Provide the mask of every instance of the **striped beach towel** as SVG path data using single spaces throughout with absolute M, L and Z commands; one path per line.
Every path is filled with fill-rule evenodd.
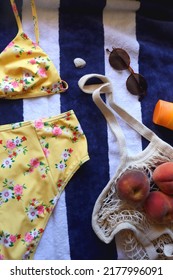
M 35 255 L 35 259 L 82 260 L 92 260 L 101 259 L 114 260 L 122 257 L 118 245 L 113 241 L 109 244 L 103 243 L 96 235 L 91 226 L 91 218 L 94 205 L 99 195 L 116 170 L 119 163 L 119 152 L 114 138 L 103 116 L 92 100 L 91 96 L 84 93 L 78 88 L 78 80 L 84 75 L 90 73 L 97 73 L 106 75 L 112 81 L 116 102 L 133 116 L 146 125 L 165 141 L 173 146 L 173 131 L 156 125 L 152 121 L 153 112 L 157 101 L 162 99 L 173 103 L 173 4 L 166 0 L 143 0 L 139 1 L 131 0 L 43 0 L 36 0 L 40 32 L 40 45 L 53 61 L 59 72 L 62 79 L 68 82 L 69 88 L 66 93 L 58 94 L 47 98 L 41 97 L 33 99 L 17 100 L 0 100 L 0 124 L 4 124 L 51 116 L 73 109 L 76 114 L 87 137 L 90 160 L 77 171 L 62 194 L 48 223 Z M 106 49 L 111 47 L 124 48 L 128 53 L 131 60 L 131 66 L 135 72 L 140 73 L 146 78 L 148 85 L 147 94 L 140 103 L 138 97 L 130 94 L 126 87 L 126 81 L 129 75 L 128 71 L 116 71 L 110 66 Z M 0 48 L 1 52 L 16 35 L 17 27 L 11 8 L 10 1 L 0 0 Z M 131 154 L 137 153 L 147 146 L 146 141 L 121 120 L 119 120 L 126 138 L 128 149 Z M 34 41 L 34 32 L 30 6 L 30 1 L 24 0 L 15 0 L 22 18 L 24 30 Z M 73 61 L 78 57 L 83 59 L 87 62 L 84 68 L 76 68 Z

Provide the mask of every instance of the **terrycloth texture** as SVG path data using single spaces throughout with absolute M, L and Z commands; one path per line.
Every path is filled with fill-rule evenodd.
M 172 73 L 173 57 L 172 53 L 173 35 L 172 27 L 173 17 L 173 5 L 166 1 L 143 0 L 139 1 L 131 0 L 84 0 L 56 0 L 36 0 L 40 29 L 40 46 L 47 52 L 57 68 L 61 76 L 69 85 L 68 91 L 60 95 L 29 100 L 0 100 L 0 124 L 8 123 L 55 115 L 70 109 L 74 110 L 88 139 L 90 157 L 90 161 L 83 165 L 71 180 L 56 207 L 37 249 L 34 259 L 116 259 L 117 255 L 115 243 L 106 244 L 99 240 L 93 231 L 91 225 L 91 216 L 96 199 L 106 185 L 119 163 L 119 154 L 115 140 L 109 129 L 102 115 L 93 103 L 91 97 L 81 92 L 77 84 L 82 75 L 94 72 L 107 75 L 112 81 L 115 88 L 115 101 L 156 132 L 161 138 L 173 145 L 173 132 L 157 126 L 152 123 L 152 115 L 156 102 L 160 99 L 172 101 Z M 148 94 L 140 104 L 136 96 L 132 96 L 127 90 L 125 85 L 126 79 L 129 75 L 128 71 L 119 72 L 111 68 L 108 62 L 108 55 L 104 49 L 109 48 L 111 50 L 112 46 L 125 48 L 130 55 L 132 68 L 146 77 L 148 84 Z M 17 29 L 9 1 L 1 1 L 0 18 L 0 50 L 1 52 L 16 34 Z M 121 121 L 123 131 L 125 131 L 129 153 L 137 153 L 147 144 L 130 128 Z M 22 18 L 26 32 L 32 33 L 30 37 L 34 38 L 30 4 L 27 0 L 18 0 L 17 2 Z M 75 57 L 80 57 L 86 60 L 86 66 L 81 69 L 76 69 L 73 63 Z M 118 249 L 118 258 L 124 257 Z

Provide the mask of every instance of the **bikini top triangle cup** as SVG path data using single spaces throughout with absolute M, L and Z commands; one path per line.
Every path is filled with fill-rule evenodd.
M 92 225 L 94 230 L 97 235 L 103 242 L 108 243 L 115 237 L 117 246 L 126 259 L 173 259 L 173 223 L 161 225 L 150 220 L 147 216 L 142 206 L 132 206 L 127 201 L 123 201 L 118 195 L 117 190 L 117 182 L 121 175 L 126 171 L 134 169 L 140 170 L 147 175 L 150 183 L 150 191 L 158 190 L 152 179 L 152 173 L 157 166 L 164 162 L 173 161 L 173 148 L 168 144 L 162 140 L 152 131 L 128 113 L 114 102 L 112 85 L 110 80 L 105 76 L 97 74 L 90 74 L 82 76 L 78 83 L 81 90 L 92 95 L 93 100 L 105 117 L 113 133 L 116 138 L 120 154 L 120 162 L 116 172 L 102 191 L 97 200 L 94 207 L 92 217 Z M 116 117 L 117 113 L 128 125 L 149 141 L 149 145 L 142 151 L 135 155 L 129 155 L 127 152 L 125 137 Z M 101 80 L 102 84 L 94 85 L 89 84 L 89 80 L 94 78 Z M 106 94 L 106 104 L 101 97 L 102 92 Z
M 42 96 L 46 96 L 58 93 L 64 92 L 68 87 L 67 83 L 61 79 L 53 63 L 46 53 L 40 48 L 39 43 L 39 38 L 38 21 L 35 4 L 34 0 L 31 0 L 31 4 L 36 40 L 36 42 L 34 42 L 24 33 L 18 11 L 14 0 L 10 0 L 11 4 L 16 20 L 18 27 L 18 32 L 16 36 L 0 54 L 0 98 L 13 99 L 30 98 Z

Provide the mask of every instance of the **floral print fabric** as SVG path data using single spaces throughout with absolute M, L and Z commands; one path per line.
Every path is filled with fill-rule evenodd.
M 63 92 L 68 88 L 66 82 L 62 81 L 53 63 L 44 51 L 39 47 L 38 43 L 33 42 L 23 31 L 22 26 L 15 2 L 14 0 L 11 0 L 12 9 L 16 18 L 19 30 L 16 36 L 8 45 L 0 55 L 0 98 L 15 99 L 23 98 L 27 98 L 50 95 L 58 93 Z M 32 11 L 36 16 L 36 13 L 34 1 L 32 1 Z M 37 32 L 38 34 L 37 26 L 35 26 Z M 34 21 L 35 25 L 37 22 Z
M 38 243 L 44 231 L 47 222 L 62 191 L 74 173 L 83 163 L 89 159 L 86 138 L 78 121 L 73 111 L 69 111 L 56 117 L 51 118 L 0 126 L 0 217 L 0 259 L 32 259 Z

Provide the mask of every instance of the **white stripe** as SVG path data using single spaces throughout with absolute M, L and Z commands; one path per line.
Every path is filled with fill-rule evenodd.
M 107 0 L 107 4 L 104 11 L 103 17 L 105 40 L 105 49 L 107 48 L 111 50 L 113 46 L 122 48 L 126 50 L 130 56 L 131 60 L 131 66 L 135 72 L 138 72 L 138 59 L 139 47 L 138 43 L 136 39 L 135 28 L 135 12 L 139 7 L 139 2 L 135 1 L 123 0 L 120 1 L 116 0 Z M 109 54 L 105 53 L 105 73 L 111 80 L 113 84 L 114 92 L 114 99 L 120 106 L 124 108 L 132 115 L 141 121 L 141 107 L 137 97 L 130 94 L 126 88 L 126 80 L 129 75 L 129 71 L 117 71 L 111 68 L 108 59 Z M 135 154 L 142 150 L 141 137 L 125 123 L 120 119 L 118 118 L 120 125 L 122 128 L 127 142 L 127 146 L 129 154 Z M 116 140 L 109 128 L 108 129 L 108 136 L 109 156 L 110 178 L 114 175 L 116 171 L 119 164 L 119 152 L 116 144 Z M 124 257 L 118 246 L 118 240 L 117 243 L 118 254 L 120 259 Z
M 126 10 L 127 12 L 131 11 L 135 11 L 134 12 L 139 8 L 140 4 L 140 3 L 134 0 L 107 0 L 106 3 L 106 10 L 111 9 L 112 11 L 113 12 L 118 11 L 116 12 L 123 11 L 123 14 Z M 123 17 L 125 15 L 124 13 Z
M 35 255 L 35 259 L 70 259 L 69 238 L 68 233 L 67 218 L 65 196 L 65 191 L 61 196 L 59 201 L 52 214 L 50 218 L 45 231 L 36 251 Z M 58 71 L 59 71 L 59 25 L 59 20 L 58 11 L 59 1 L 57 1 L 57 8 L 53 10 L 53 7 L 45 5 L 47 1 L 42 1 L 43 7 L 40 2 L 37 10 L 39 23 L 40 35 L 40 46 L 48 55 L 54 63 Z M 24 120 L 37 119 L 43 117 L 47 117 L 57 115 L 60 113 L 60 97 L 58 94 L 47 98 L 43 97 L 30 99 L 25 99 L 23 102 Z M 31 12 L 30 1 L 24 1 L 22 16 L 23 18 L 23 28 L 27 35 L 35 42 L 35 38 L 33 25 Z M 55 0 L 54 3 L 55 6 Z

